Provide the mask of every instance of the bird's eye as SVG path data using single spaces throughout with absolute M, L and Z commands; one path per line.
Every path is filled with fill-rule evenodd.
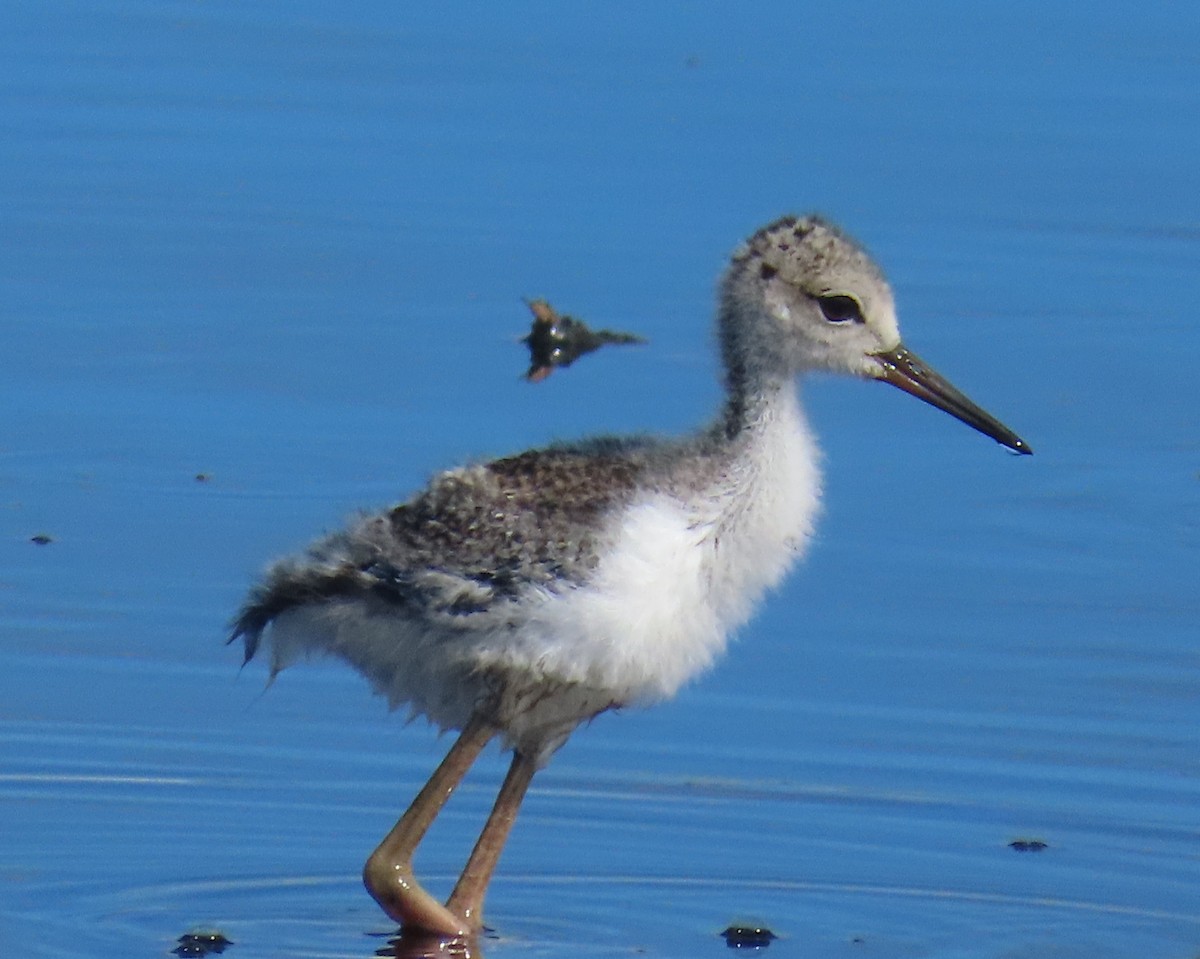
M 863 323 L 864 319 L 860 305 L 857 300 L 847 295 L 835 294 L 824 296 L 818 296 L 817 300 L 823 315 L 828 322 L 835 323 L 843 323 L 848 322 Z

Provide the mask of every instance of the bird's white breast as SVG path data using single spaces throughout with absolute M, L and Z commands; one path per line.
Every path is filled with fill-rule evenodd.
M 611 692 L 615 703 L 649 703 L 672 696 L 684 682 L 708 666 L 725 646 L 730 631 L 745 621 L 766 589 L 778 582 L 800 553 L 810 535 L 820 496 L 815 446 L 790 388 L 757 425 L 748 456 L 737 459 L 712 487 L 683 492 L 648 491 L 617 516 L 612 543 L 586 586 L 545 597 L 516 631 L 483 657 L 491 663 Z

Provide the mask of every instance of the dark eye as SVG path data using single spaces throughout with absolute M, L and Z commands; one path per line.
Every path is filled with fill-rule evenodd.
M 836 294 L 824 296 L 818 296 L 817 301 L 826 320 L 832 323 L 839 323 L 850 322 L 863 323 L 864 321 L 860 305 L 853 297 L 847 295 Z

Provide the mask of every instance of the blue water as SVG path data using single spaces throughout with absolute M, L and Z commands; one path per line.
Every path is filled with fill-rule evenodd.
M 163 955 L 191 928 L 221 928 L 235 956 L 371 956 L 393 931 L 357 883 L 360 865 L 449 744 L 419 723 L 407 727 L 336 664 L 291 670 L 264 693 L 264 674 L 221 643 L 228 619 L 260 566 L 361 508 L 400 500 L 437 468 L 594 431 L 679 431 L 706 419 L 717 399 L 709 326 L 714 279 L 737 241 L 781 212 L 821 209 L 863 240 L 890 272 L 909 344 L 1033 444 L 1036 456 L 1018 459 L 932 409 L 877 385 L 814 380 L 804 394 L 827 455 L 827 505 L 814 550 L 713 673 L 656 711 L 605 717 L 580 732 L 536 782 L 489 896 L 487 955 L 725 956 L 720 930 L 737 921 L 775 930 L 771 957 L 1184 957 L 1200 953 L 1200 599 L 1200 418 L 1191 387 L 1200 220 L 1197 180 L 1200 14 L 1185 4 L 826 4 L 444 4 L 43 3 L 9 5 L 0 16 L 0 329 L 0 953 L 27 956 Z M 535 387 L 520 381 L 527 297 L 649 337 L 649 346 L 602 351 Z M 417 864 L 445 892 L 493 796 L 505 759 L 487 756 L 433 830 Z M 1049 843 L 1039 854 L 1011 850 L 1019 837 Z

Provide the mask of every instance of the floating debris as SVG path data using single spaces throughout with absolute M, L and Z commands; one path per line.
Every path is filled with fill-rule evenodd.
M 1033 853 L 1040 852 L 1048 848 L 1048 843 L 1038 839 L 1028 839 L 1020 838 L 1012 841 L 1008 844 L 1010 848 L 1018 852 L 1027 853 Z
M 764 927 L 732 925 L 720 933 L 729 948 L 738 949 L 759 949 L 766 948 L 774 939 L 778 938 L 772 931 Z
M 525 378 L 531 382 L 538 382 L 549 376 L 556 367 L 567 367 L 581 356 L 594 351 L 606 344 L 641 344 L 646 342 L 645 338 L 629 333 L 606 330 L 593 331 L 582 321 L 568 315 L 560 315 L 545 300 L 527 301 L 534 318 L 530 332 L 522 341 L 530 350 L 531 364 Z
M 195 482 L 206 483 L 212 480 L 212 474 L 205 472 L 200 472 L 194 475 Z
M 227 948 L 234 944 L 222 932 L 214 930 L 196 930 L 183 934 L 178 939 L 178 945 L 171 951 L 174 955 L 182 957 L 200 957 L 222 953 Z
M 29 541 L 37 545 L 47 545 L 54 542 L 53 538 L 49 535 L 42 533 L 32 535 Z

